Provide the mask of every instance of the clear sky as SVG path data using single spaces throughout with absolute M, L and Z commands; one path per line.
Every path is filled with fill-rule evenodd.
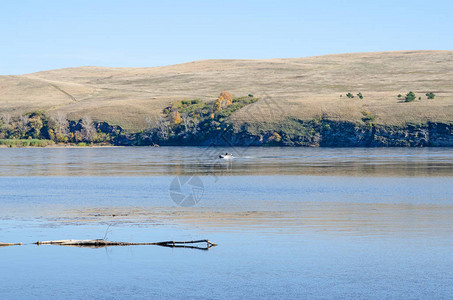
M 302 1 L 214 1 L 160 1 L 70 0 L 48 1 L 0 0 L 0 74 L 18 74 L 50 69 L 91 65 L 118 67 L 147 67 L 173 64 L 201 59 L 224 58 L 244 58 L 255 59 L 311 56 L 336 53 L 419 49 L 453 50 L 453 0 L 373 1 Z

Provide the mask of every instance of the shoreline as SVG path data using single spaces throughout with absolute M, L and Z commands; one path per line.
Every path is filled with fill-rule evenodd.
M 304 121 L 298 119 L 288 118 L 282 123 L 246 123 L 240 126 L 235 126 L 227 122 L 221 124 L 216 128 L 209 128 L 201 127 L 198 132 L 187 131 L 181 126 L 164 137 L 157 131 L 129 133 L 119 131 L 113 134 L 110 125 L 102 123 L 108 130 L 103 131 L 99 128 L 98 135 L 111 135 L 101 141 L 86 139 L 79 142 L 58 143 L 52 139 L 0 139 L 0 148 L 29 148 L 42 147 L 65 148 L 108 147 L 143 146 L 154 147 L 166 146 L 237 147 L 328 147 L 336 148 L 343 147 L 348 148 L 363 147 L 367 148 L 392 147 L 453 147 L 453 123 L 428 122 L 424 124 L 406 124 L 402 126 L 383 125 L 370 122 L 360 123 L 324 119 Z
M 122 147 L 126 147 L 128 146 L 116 145 L 94 145 L 80 146 L 76 145 L 56 144 L 58 145 L 38 146 L 17 146 L 11 147 L 7 145 L 0 145 L 0 148 L 82 148 L 111 148 L 116 147 L 114 148 Z

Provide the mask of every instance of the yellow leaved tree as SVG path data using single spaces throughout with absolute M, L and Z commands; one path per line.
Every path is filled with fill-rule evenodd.
M 220 111 L 221 109 L 230 105 L 233 103 L 233 95 L 230 93 L 226 91 L 222 91 L 219 96 L 214 105 L 214 107 L 216 112 Z
M 171 122 L 172 120 L 173 124 L 178 125 L 182 122 L 182 119 L 180 113 L 177 111 L 173 111 L 171 114 Z

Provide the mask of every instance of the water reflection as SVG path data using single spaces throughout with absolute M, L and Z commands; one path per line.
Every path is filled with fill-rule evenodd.
M 376 235 L 385 236 L 434 236 L 446 238 L 453 234 L 453 205 L 448 205 L 364 203 L 330 203 L 308 202 L 276 203 L 266 203 L 266 210 L 262 209 L 250 211 L 229 211 L 225 209 L 215 210 L 207 208 L 184 208 L 150 207 L 133 208 L 123 207 L 114 207 L 82 208 L 59 211 L 58 218 L 47 217 L 47 222 L 55 222 L 61 225 L 114 224 L 122 226 L 136 226 L 140 224 L 157 225 L 174 225 L 196 227 L 215 232 L 233 232 L 256 231 L 263 233 L 285 235 L 297 235 L 303 233 L 318 233 L 340 235 L 363 236 L 372 236 Z
M 405 148 L 244 148 L 227 149 L 223 148 L 209 148 L 209 152 L 203 147 L 112 147 L 107 148 L 72 148 L 16 149 L 0 148 L 0 176 L 141 176 L 164 175 L 210 175 L 215 177 L 237 175 L 332 175 L 355 176 L 453 176 L 453 150 L 448 148 L 425 148 L 421 149 Z M 222 153 L 226 151 L 233 153 L 237 158 L 232 161 L 220 161 L 214 153 Z

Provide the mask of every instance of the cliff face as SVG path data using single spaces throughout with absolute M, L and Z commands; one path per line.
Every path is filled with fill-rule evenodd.
M 300 123 L 301 129 L 297 132 L 290 133 L 282 131 L 262 131 L 258 133 L 251 131 L 246 128 L 236 132 L 225 132 L 221 134 L 211 136 L 200 143 L 201 145 L 232 146 L 298 146 L 321 147 L 453 147 L 453 124 L 437 123 L 430 123 L 418 125 L 410 124 L 401 127 L 393 126 L 362 124 L 357 124 L 348 122 L 324 121 L 322 123 L 312 122 Z M 275 139 L 275 132 L 281 137 L 280 141 Z
M 449 147 L 453 146 L 453 124 L 434 123 L 430 123 L 422 125 L 417 125 L 409 124 L 403 127 L 379 125 L 367 126 L 360 126 L 350 123 L 331 123 L 331 130 L 322 132 L 320 146 L 328 146 L 333 147 L 338 146 L 361 147 L 421 147 L 432 146 Z
M 170 136 L 164 140 L 151 132 L 147 131 L 130 134 L 125 134 L 119 126 L 111 126 L 104 122 L 96 123 L 95 127 L 99 132 L 110 135 L 111 143 L 115 145 L 133 146 L 144 146 L 157 144 L 162 145 L 195 146 L 239 146 L 243 147 L 252 146 L 327 147 L 453 147 L 453 123 L 442 123 L 408 124 L 404 126 L 390 126 L 373 124 L 355 123 L 342 121 L 322 120 L 303 121 L 295 119 L 291 119 L 283 124 L 268 124 L 263 128 L 257 128 L 252 124 L 245 124 L 238 128 L 231 126 L 228 130 L 222 129 L 207 133 L 202 130 L 188 134 L 181 133 Z M 72 127 L 80 126 L 80 123 L 72 122 Z
M 408 125 L 403 128 L 392 127 L 376 126 L 370 146 L 402 146 L 417 147 L 432 146 L 449 147 L 453 146 L 453 124 L 431 123 L 424 125 Z

